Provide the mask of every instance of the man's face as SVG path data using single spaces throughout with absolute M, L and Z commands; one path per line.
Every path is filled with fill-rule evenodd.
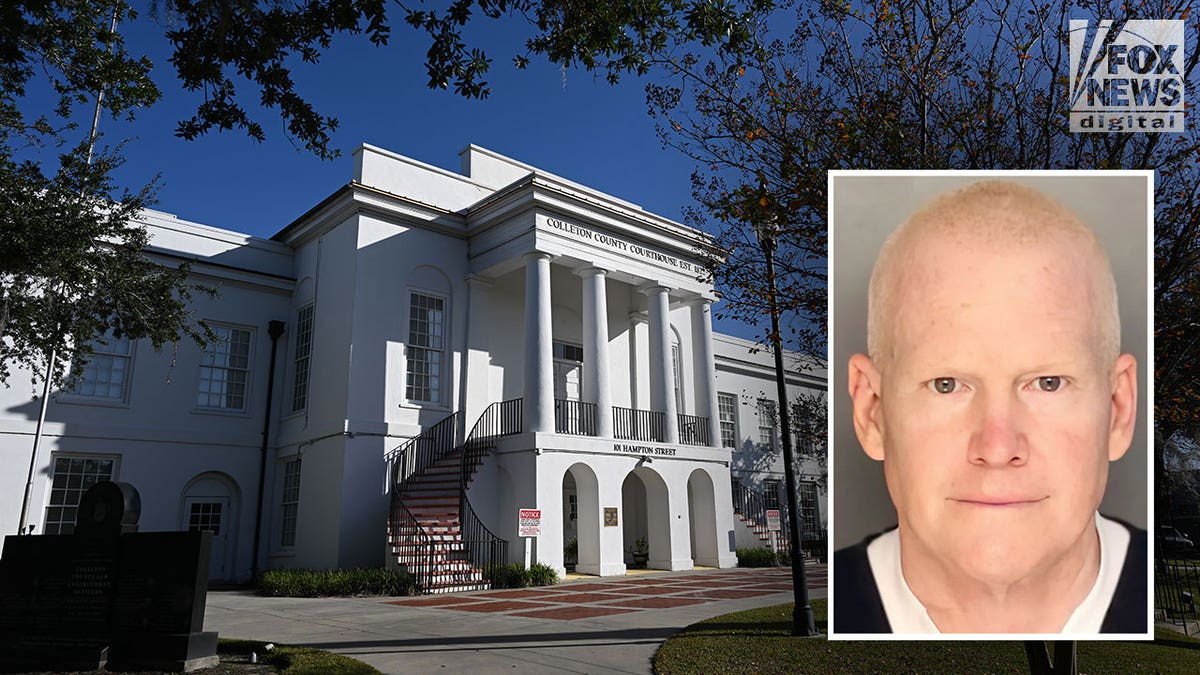
M 891 350 L 879 374 L 880 416 L 886 480 L 907 542 L 978 579 L 995 583 L 1013 583 L 1055 561 L 1083 538 L 1104 493 L 1109 459 L 1113 384 L 1111 363 L 1101 362 L 1090 276 L 1080 271 L 1078 250 L 1064 243 L 951 245 L 934 239 L 920 244 L 900 275 L 888 338 Z

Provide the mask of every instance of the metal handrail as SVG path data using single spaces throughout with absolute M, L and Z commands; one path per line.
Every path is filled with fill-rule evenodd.
M 555 399 L 555 429 L 556 433 L 572 435 L 596 436 L 596 404 L 577 400 Z
M 678 414 L 678 423 L 680 443 L 690 445 L 705 446 L 709 445 L 709 418 L 684 414 Z
M 613 406 L 614 425 L 613 430 L 615 439 L 660 442 L 665 441 L 665 414 L 661 412 Z
M 388 464 L 389 473 L 393 495 L 404 485 L 408 478 L 425 470 L 438 460 L 452 453 L 456 447 L 459 412 L 455 412 L 439 422 L 385 455 L 385 460 Z
M 473 566 L 481 570 L 485 581 L 490 582 L 496 568 L 507 561 L 507 549 L 508 541 L 497 536 L 483 523 L 473 508 L 468 497 L 467 485 L 476 468 L 500 438 L 521 433 L 523 428 L 523 399 L 518 398 L 491 404 L 479 418 L 464 442 L 461 460 L 460 483 L 460 519 L 462 543 Z
M 734 513 L 751 522 L 756 526 L 761 528 L 763 532 L 768 532 L 767 527 L 765 496 L 762 492 L 745 485 L 736 477 L 731 477 L 731 488 Z M 780 532 L 767 535 L 775 538 L 776 550 L 786 550 L 790 544 L 787 534 L 789 530 L 790 516 L 788 509 L 779 506 L 781 528 Z
M 394 549 L 393 554 L 402 562 L 413 577 L 416 588 L 424 590 L 428 588 L 432 578 L 434 552 L 432 546 L 432 539 L 412 513 L 398 498 L 393 495 L 389 517 L 390 546 Z

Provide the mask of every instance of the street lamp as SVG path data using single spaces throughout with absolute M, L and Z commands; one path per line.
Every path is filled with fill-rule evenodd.
M 779 312 L 773 258 L 778 230 L 775 217 L 754 218 L 755 234 L 766 260 L 769 311 L 771 320 L 770 342 L 773 351 L 778 392 L 779 410 L 784 461 L 787 506 L 789 518 L 789 540 L 794 600 L 792 634 L 796 636 L 812 636 L 817 634 L 814 616 L 810 603 L 804 559 L 800 540 L 796 481 L 785 375 L 782 353 L 782 343 L 779 325 Z

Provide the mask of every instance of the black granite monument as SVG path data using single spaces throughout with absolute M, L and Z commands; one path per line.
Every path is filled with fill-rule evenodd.
M 81 499 L 73 535 L 6 536 L 0 566 L 0 670 L 91 670 L 105 668 L 189 671 L 217 664 L 215 632 L 202 632 L 211 541 L 211 532 L 136 532 L 141 507 L 139 494 L 131 484 L 103 481 L 91 487 Z

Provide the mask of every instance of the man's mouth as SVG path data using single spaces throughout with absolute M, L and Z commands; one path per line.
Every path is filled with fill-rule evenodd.
M 963 505 L 984 508 L 1021 508 L 1035 505 L 1047 499 L 1049 495 L 1037 496 L 1028 496 L 1020 495 L 1008 496 L 978 496 L 954 497 L 950 500 Z

